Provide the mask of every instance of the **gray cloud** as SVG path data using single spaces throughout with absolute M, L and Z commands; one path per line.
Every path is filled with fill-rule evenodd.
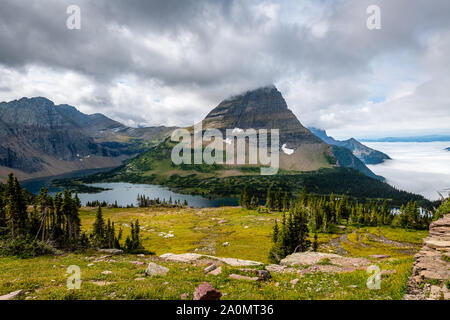
M 449 77 L 443 72 L 450 63 L 447 53 L 450 45 L 448 13 L 450 9 L 449 1 L 366 0 L 332 1 L 257 1 L 221 0 L 147 1 L 67 0 L 25 1 L 3 0 L 0 16 L 0 87 L 11 88 L 0 92 L 1 100 L 17 98 L 21 95 L 45 95 L 59 103 L 72 104 L 87 112 L 100 112 L 131 125 L 153 124 L 187 125 L 197 121 L 222 99 L 242 91 L 275 82 L 285 95 L 291 108 L 305 124 L 324 127 L 341 136 L 378 134 L 380 120 L 386 132 L 402 132 L 417 124 L 418 115 L 423 123 L 418 131 L 433 127 L 440 132 L 450 130 L 441 119 L 449 120 L 444 87 L 450 85 Z M 366 28 L 366 7 L 371 4 L 379 4 L 382 14 L 382 30 L 371 31 Z M 78 4 L 82 11 L 82 29 L 74 31 L 66 28 L 66 9 L 69 4 Z

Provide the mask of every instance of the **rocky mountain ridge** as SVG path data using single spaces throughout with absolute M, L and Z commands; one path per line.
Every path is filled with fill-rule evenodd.
M 0 179 L 5 178 L 8 173 L 12 171 L 21 179 L 53 175 L 78 170 L 117 166 L 125 159 L 140 152 L 149 145 L 155 144 L 154 139 L 159 141 L 171 132 L 174 128 L 158 127 L 136 129 L 127 127 L 101 114 L 87 115 L 68 105 L 56 105 L 48 99 L 41 97 L 23 99 L 0 103 Z
M 391 159 L 388 155 L 377 150 L 370 148 L 353 138 L 347 140 L 341 141 L 335 139 L 327 135 L 326 131 L 318 128 L 310 127 L 309 130 L 315 135 L 327 144 L 337 146 L 343 147 L 349 150 L 365 164 L 373 165 L 374 164 L 379 164 L 385 161 Z

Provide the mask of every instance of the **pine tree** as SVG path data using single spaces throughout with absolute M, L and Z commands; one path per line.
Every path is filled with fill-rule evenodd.
M 103 218 L 102 211 L 101 207 L 99 206 L 97 211 L 96 218 L 96 219 L 93 226 L 93 237 L 94 241 L 97 246 L 103 247 L 104 243 L 105 235 L 105 223 Z
M 319 244 L 318 243 L 318 237 L 316 232 L 314 235 L 313 247 L 313 251 L 316 252 L 318 251 Z

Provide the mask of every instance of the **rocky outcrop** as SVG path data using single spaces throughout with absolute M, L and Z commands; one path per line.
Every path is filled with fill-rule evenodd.
M 328 272 L 332 273 L 349 272 L 365 268 L 370 264 L 370 260 L 363 258 L 344 257 L 336 254 L 323 253 L 317 252 L 302 252 L 298 253 L 295 253 L 288 256 L 280 261 L 280 265 L 286 267 L 301 266 L 305 268 L 301 270 L 302 273 L 319 272 Z
M 204 255 L 195 253 L 191 253 L 177 254 L 167 253 L 160 256 L 162 259 L 175 262 L 186 263 L 192 263 L 197 262 L 203 259 L 207 258 L 214 260 L 219 261 L 225 264 L 236 267 L 247 266 L 256 266 L 263 265 L 263 263 L 259 262 L 234 258 L 229 258 L 217 257 L 208 255 Z
M 407 283 L 407 293 L 404 298 L 406 300 L 422 300 L 426 299 L 437 300 L 441 299 L 450 300 L 450 291 L 448 286 L 450 282 L 450 213 L 442 218 L 430 224 L 429 236 L 423 240 L 423 246 L 419 253 L 415 255 L 415 261 L 412 268 L 412 274 Z
M 364 163 L 372 165 L 381 163 L 387 160 L 391 159 L 388 155 L 377 150 L 371 148 L 365 145 L 353 138 L 344 141 L 336 140 L 332 137 L 328 136 L 325 130 L 314 128 L 308 128 L 311 132 L 326 143 L 330 145 L 338 146 L 343 147 L 349 150 Z

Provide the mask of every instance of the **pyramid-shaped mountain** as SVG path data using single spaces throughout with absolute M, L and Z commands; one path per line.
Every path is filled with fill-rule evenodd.
M 285 100 L 282 95 L 275 86 L 271 86 L 253 90 L 226 100 L 222 102 L 208 114 L 203 123 L 204 128 L 232 129 L 234 128 L 247 129 L 251 128 L 256 129 L 279 129 L 283 139 L 282 143 L 287 145 L 290 148 L 296 148 L 303 144 L 322 144 L 324 143 L 302 125 L 295 115 L 289 110 Z
M 313 171 L 323 168 L 331 168 L 339 166 L 354 168 L 371 177 L 377 178 L 352 152 L 342 147 L 328 145 L 303 126 L 287 105 L 282 95 L 274 86 L 270 86 L 246 92 L 223 101 L 208 114 L 202 122 L 203 130 L 212 129 L 219 129 L 225 137 L 226 130 L 244 129 L 279 129 L 280 134 L 279 167 L 282 172 L 294 172 Z M 165 142 L 134 159 L 116 172 L 122 177 L 132 177 L 138 181 L 148 181 L 137 178 L 153 176 L 152 180 L 175 179 L 176 175 L 181 177 L 191 174 L 203 179 L 214 177 L 221 177 L 249 175 L 248 167 L 237 165 L 230 165 L 210 166 L 204 165 L 174 166 L 171 160 L 171 151 L 175 143 L 168 138 Z M 223 144 L 224 150 L 227 143 L 224 139 Z M 204 142 L 205 146 L 210 142 Z

